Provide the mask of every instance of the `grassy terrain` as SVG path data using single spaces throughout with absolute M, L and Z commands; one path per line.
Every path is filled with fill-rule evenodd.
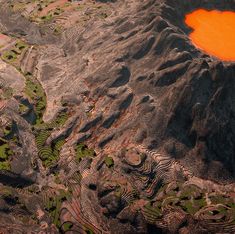
M 24 52 L 27 50 L 28 46 L 25 42 L 18 40 L 12 48 L 3 52 L 1 56 L 1 57 L 4 61 L 17 67 L 20 67 L 15 65 L 19 62 L 20 59 Z
M 33 124 L 38 125 L 39 125 L 43 123 L 42 117 L 46 108 L 46 96 L 44 91 L 40 83 L 32 76 L 27 74 L 25 77 L 26 77 L 26 82 L 25 93 L 29 98 L 31 102 L 31 104 L 33 104 L 36 115 L 36 122 Z
M 37 125 L 34 131 L 34 133 L 36 138 L 36 142 L 39 152 L 39 156 L 42 161 L 44 166 L 49 167 L 56 163 L 59 158 L 59 154 L 62 147 L 65 142 L 65 138 L 63 137 L 62 136 L 56 139 L 49 145 L 45 144 L 47 139 L 51 134 L 54 128 L 57 127 L 63 126 L 63 125 L 66 121 L 68 117 L 66 112 L 62 112 L 58 114 L 58 115 L 52 122 L 48 123 L 44 123 L 40 122 L 40 125 Z
M 64 143 L 65 142 L 63 138 L 59 138 L 53 141 L 51 145 L 47 145 L 46 142 L 47 139 L 51 134 L 54 129 L 62 126 L 67 121 L 68 117 L 67 111 L 61 111 L 54 120 L 49 123 L 44 123 L 43 119 L 43 115 L 46 109 L 46 95 L 39 81 L 34 77 L 30 73 L 24 74 L 26 83 L 24 92 L 33 108 L 36 117 L 33 123 L 32 128 L 35 135 L 36 141 L 38 148 L 39 156 L 42 161 L 44 166 L 49 167 L 53 165 L 57 161 L 59 157 L 59 153 Z M 20 70 L 19 66 L 18 61 L 23 53 L 29 47 L 22 41 L 18 40 L 13 47 L 9 51 L 5 51 L 2 55 L 2 59 L 6 62 Z M 29 109 L 29 107 L 21 103 L 19 105 L 19 114 L 23 115 L 26 114 Z M 8 88 L 3 94 L 8 98 L 12 96 L 12 89 Z M 2 166 L 7 167 L 6 162 L 3 162 Z M 57 9 L 57 13 L 59 12 Z
M 71 198 L 71 194 L 62 190 L 61 190 L 57 193 L 59 194 L 45 194 L 44 199 L 44 205 L 45 209 L 49 214 L 54 224 L 59 228 L 61 227 L 60 218 L 60 212 L 61 206 L 63 202 L 70 199 Z M 65 225 L 64 229 L 69 229 L 70 225 Z
M 83 158 L 88 157 L 92 158 L 93 157 L 96 155 L 95 151 L 92 149 L 90 149 L 85 145 L 81 143 L 79 145 L 78 143 L 75 147 L 76 157 L 77 162 L 80 162 Z
M 107 156 L 106 158 L 105 156 L 105 163 L 108 168 L 110 168 L 114 166 L 114 161 L 112 157 Z
M 11 166 L 10 168 L 10 157 L 14 156 L 13 155 L 13 152 L 10 147 L 9 145 L 9 141 L 6 140 L 2 138 L 0 138 L 0 170 L 10 170 Z M 8 132 L 7 133 L 8 135 Z
M 195 214 L 208 205 L 206 201 L 206 195 L 204 191 L 197 187 L 192 185 L 183 186 L 180 182 L 175 186 L 169 189 L 168 185 L 164 185 L 159 191 L 158 194 L 160 193 L 163 195 L 159 199 L 152 201 L 145 205 L 143 209 L 143 213 L 147 222 L 152 224 L 156 223 L 156 221 L 160 220 L 163 215 L 164 210 L 170 207 L 178 209 L 180 208 L 185 212 L 193 216 Z M 213 212 L 208 213 L 208 217 L 210 217 L 213 223 L 213 217 L 217 214 L 222 214 L 229 219 L 233 218 L 235 223 L 235 205 L 232 199 L 228 196 L 222 196 L 217 194 L 213 194 L 210 198 L 211 204 L 215 207 Z M 219 221 L 215 219 L 214 222 Z
M 29 109 L 27 106 L 21 103 L 19 105 L 19 111 L 20 115 L 23 115 L 27 113 Z

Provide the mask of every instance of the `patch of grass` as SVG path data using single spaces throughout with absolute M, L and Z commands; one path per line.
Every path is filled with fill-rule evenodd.
M 79 163 L 83 158 L 87 157 L 90 157 L 91 158 L 96 156 L 96 154 L 94 150 L 93 149 L 89 149 L 85 144 L 79 143 L 81 144 L 77 144 L 75 147 L 76 157 L 76 159 Z
M 0 146 L 0 160 L 3 160 L 4 161 L 8 159 L 11 154 L 12 156 L 12 151 L 10 149 L 8 144 L 4 144 Z
M 193 195 L 197 192 L 197 188 L 194 186 L 188 185 L 190 186 L 187 186 L 183 188 L 182 189 L 181 196 L 180 194 L 180 199 L 186 199 L 184 200 L 189 199 L 190 199 L 190 198 L 195 196 Z
M 69 192 L 66 192 L 62 190 L 60 190 L 58 195 L 53 194 L 49 196 L 47 194 L 44 201 L 44 205 L 45 209 L 49 214 L 54 224 L 59 228 L 61 228 L 60 217 L 60 212 L 61 206 L 63 202 L 70 199 L 71 195 Z
M 10 163 L 7 161 L 3 162 L 0 162 L 0 170 L 6 170 L 10 171 L 11 170 Z
M 70 231 L 73 226 L 73 224 L 69 222 L 67 222 L 62 225 L 62 230 L 65 232 L 69 231 L 69 229 Z
M 41 19 L 43 22 L 48 22 L 52 20 L 53 16 L 52 14 L 47 14 L 49 15 L 42 16 Z
M 105 156 L 105 163 L 108 168 L 110 168 L 114 166 L 114 161 L 112 157 L 107 156 L 106 158 Z
M 52 142 L 51 144 L 47 144 L 46 142 L 48 138 L 51 134 L 54 129 L 64 125 L 68 119 L 68 112 L 66 108 L 60 111 L 56 117 L 50 122 L 46 124 L 43 120 L 43 115 L 45 111 L 46 107 L 46 96 L 44 91 L 39 81 L 34 78 L 31 74 L 26 74 L 26 83 L 25 92 L 29 99 L 31 105 L 33 105 L 34 110 L 36 117 L 35 123 L 33 123 L 33 130 L 36 140 L 38 151 L 38 155 L 42 162 L 45 167 L 50 167 L 54 165 L 58 160 L 61 148 L 65 142 L 65 137 L 60 137 Z
M 46 96 L 44 91 L 40 83 L 34 78 L 30 75 L 26 75 L 26 83 L 25 92 L 26 94 L 33 103 L 34 109 L 35 109 L 36 119 L 35 125 L 39 125 L 43 123 L 42 119 L 44 111 L 45 111 L 46 107 Z
M 10 51 L 6 51 L 1 55 L 3 56 L 1 56 L 4 61 L 7 62 L 14 62 L 17 58 L 17 54 L 11 50 Z
M 24 41 L 19 41 L 15 44 L 15 48 L 16 48 L 20 51 L 24 50 L 27 46 L 26 43 L 22 42 Z
M 53 123 L 49 124 L 55 127 L 63 126 L 66 122 L 67 121 L 69 116 L 68 115 L 67 109 L 66 109 L 62 111 L 57 115 L 57 117 L 51 122 Z
M 4 132 L 4 138 L 9 135 L 12 131 L 13 124 L 11 123 L 8 124 L 8 125 L 4 127 L 3 134 Z
M 50 135 L 52 130 L 50 129 L 43 129 L 35 131 L 36 138 L 36 142 L 39 152 L 39 157 L 42 161 L 44 166 L 46 167 L 50 167 L 51 166 L 57 161 L 59 157 L 60 151 L 65 142 L 65 138 L 64 137 L 60 137 L 52 142 L 51 145 L 46 145 L 46 141 Z
M 144 216 L 148 223 L 155 223 L 157 219 L 161 218 L 162 216 L 161 210 L 157 207 L 153 207 L 149 202 L 148 204 L 144 206 L 143 212 Z
M 10 148 L 8 142 L 2 139 L 0 139 L 0 170 L 9 170 L 11 169 L 10 166 L 9 158 L 13 155 L 13 151 Z
M 87 229 L 84 231 L 88 234 L 94 234 L 94 233 L 91 229 Z
M 21 103 L 19 105 L 19 114 L 22 115 L 26 114 L 29 110 L 29 108 L 25 105 Z
M 1 56 L 1 57 L 5 62 L 15 65 L 17 68 L 16 63 L 21 55 L 28 47 L 28 45 L 24 42 L 19 40 L 19 41 L 16 42 L 16 43 L 10 50 L 4 51 L 2 55 Z

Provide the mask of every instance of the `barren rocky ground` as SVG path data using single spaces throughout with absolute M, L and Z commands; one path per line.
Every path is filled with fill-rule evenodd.
M 224 62 L 206 54 L 195 47 L 189 39 L 190 30 L 184 22 L 185 14 L 199 8 L 225 10 L 235 10 L 235 0 L 88 0 L 76 1 L 56 0 L 52 1 L 0 0 L 0 206 L 0 233 L 161 233 L 235 233 L 235 104 L 235 63 Z

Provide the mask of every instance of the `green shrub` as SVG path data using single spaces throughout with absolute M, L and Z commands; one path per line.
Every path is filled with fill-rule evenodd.
M 85 145 L 81 143 L 79 144 L 77 144 L 75 148 L 76 155 L 76 159 L 79 163 L 83 158 L 87 157 L 91 157 L 91 158 L 95 156 L 96 156 L 96 154 L 94 150 L 92 149 L 90 149 Z
M 2 59 L 7 62 L 12 62 L 16 60 L 17 58 L 16 52 L 15 54 L 13 51 L 5 51 L 2 55 Z
M 108 155 L 105 159 L 105 163 L 108 168 L 110 168 L 114 166 L 114 161 L 112 157 L 108 157 Z

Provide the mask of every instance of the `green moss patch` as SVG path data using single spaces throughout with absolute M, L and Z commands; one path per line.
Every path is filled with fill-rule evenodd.
M 40 83 L 34 78 L 30 75 L 26 75 L 26 83 L 25 92 L 27 96 L 28 96 L 32 103 L 33 104 L 36 116 L 36 122 L 33 124 L 38 125 L 39 125 L 43 123 L 42 117 L 46 108 L 46 96 L 44 91 Z
M 157 220 L 162 217 L 162 214 L 160 209 L 158 208 L 160 207 L 153 207 L 150 203 L 145 206 L 144 207 L 143 212 L 144 216 L 148 223 L 150 223 L 155 224 L 156 220 Z
M 107 156 L 106 158 L 105 156 L 105 163 L 108 168 L 110 168 L 114 166 L 114 161 L 112 157 Z
M 0 170 L 10 170 L 10 164 L 9 160 L 12 155 L 13 155 L 13 151 L 11 150 L 8 142 L 1 138 L 0 141 Z
M 16 65 L 17 62 L 21 56 L 26 50 L 28 47 L 28 45 L 24 42 L 19 40 L 10 50 L 7 50 L 2 53 L 1 58 L 6 62 L 10 64 Z
M 83 158 L 87 157 L 90 157 L 91 158 L 96 156 L 96 154 L 94 150 L 93 149 L 89 149 L 85 144 L 79 143 L 81 144 L 77 144 L 75 147 L 76 157 L 76 159 L 79 163 Z
M 19 109 L 19 114 L 22 115 L 26 114 L 29 110 L 28 106 L 25 105 L 21 103 L 20 102 L 19 107 L 18 111 Z
M 14 62 L 17 58 L 17 54 L 12 50 L 8 51 L 6 51 L 1 55 L 3 56 L 1 56 L 4 61 L 7 62 Z
M 44 199 L 44 205 L 45 209 L 49 214 L 54 224 L 59 228 L 61 228 L 60 215 L 60 210 L 63 202 L 68 200 L 71 198 L 71 194 L 62 190 L 60 190 L 58 195 L 54 194 L 45 194 Z M 67 224 L 66 227 L 68 228 Z
M 65 233 L 66 232 L 72 229 L 73 225 L 71 222 L 67 222 L 62 225 L 62 229 Z

